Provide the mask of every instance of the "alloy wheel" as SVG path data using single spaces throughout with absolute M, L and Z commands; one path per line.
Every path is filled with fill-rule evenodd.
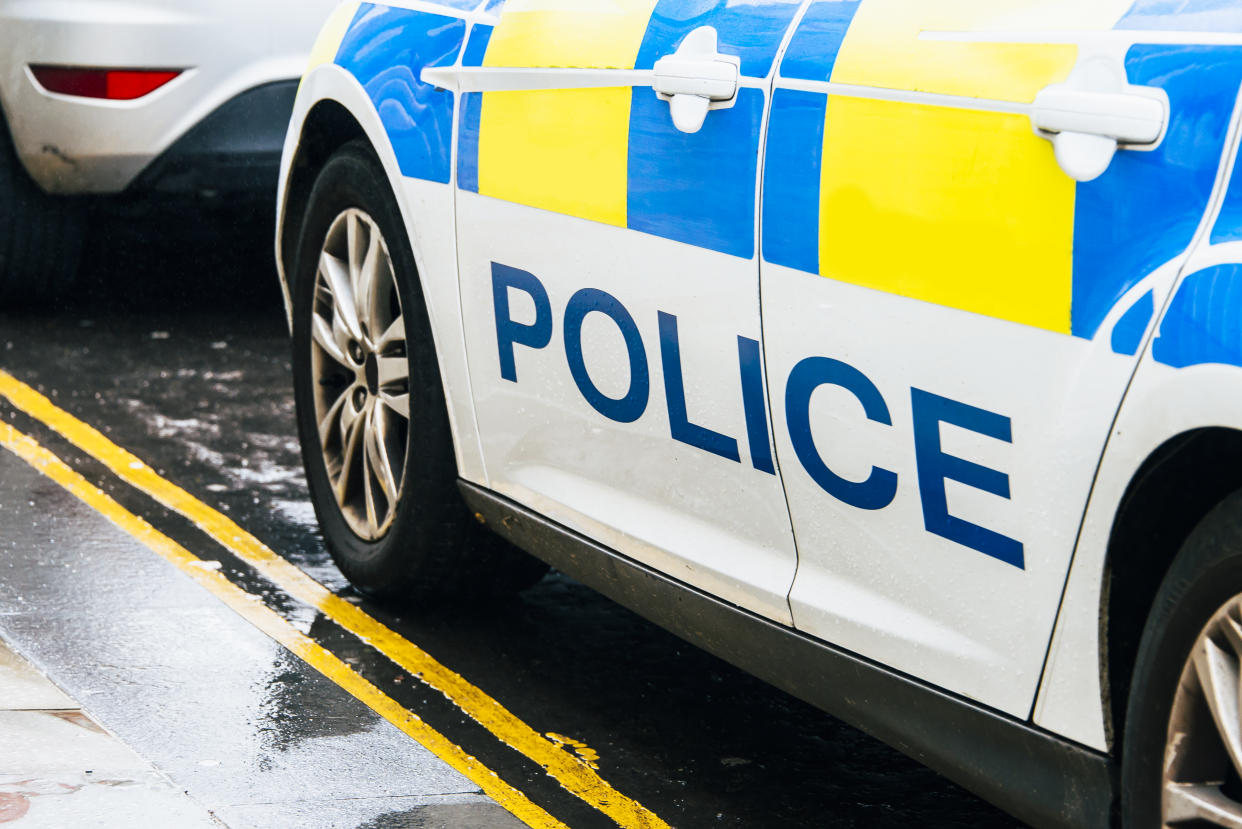
M 311 323 L 311 363 L 315 412 L 321 451 L 337 504 L 353 532 L 369 542 L 381 538 L 391 526 L 401 494 L 410 435 L 409 380 L 405 325 L 399 290 L 388 248 L 375 221 L 362 210 L 351 208 L 339 213 L 327 232 L 318 262 Z
M 1218 609 L 1198 636 L 1183 669 L 1171 709 L 1164 761 L 1163 800 L 1163 822 L 1167 827 L 1199 822 L 1242 829 L 1242 680 L 1242 596 L 1237 596 Z

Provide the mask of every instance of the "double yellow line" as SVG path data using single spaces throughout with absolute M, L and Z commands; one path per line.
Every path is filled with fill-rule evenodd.
M 507 710 L 503 705 L 355 605 L 345 601 L 281 557 L 231 519 L 160 476 L 143 461 L 12 376 L 0 370 L 0 395 L 17 409 L 45 425 L 100 462 L 121 479 L 187 519 L 286 593 L 313 607 L 442 694 L 501 741 L 543 767 L 564 788 L 626 829 L 667 829 L 667 824 L 640 804 L 611 787 L 585 760 L 570 754 Z M 239 588 L 220 573 L 200 566 L 201 560 L 112 499 L 45 448 L 7 424 L 0 422 L 1 444 L 180 569 L 237 612 L 445 761 L 529 826 L 564 829 L 564 825 L 315 642 L 296 630 L 255 596 Z

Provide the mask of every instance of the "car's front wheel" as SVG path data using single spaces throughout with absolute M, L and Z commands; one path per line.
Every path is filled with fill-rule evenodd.
M 1159 590 L 1141 640 L 1128 706 L 1123 748 L 1122 803 L 1125 827 L 1188 826 L 1242 827 L 1242 553 L 1242 496 L 1239 492 L 1222 502 L 1200 522 L 1181 548 Z
M 466 594 L 493 594 L 520 589 L 536 581 L 547 568 L 480 527 L 471 517 L 456 488 L 457 473 L 451 435 L 429 321 L 415 263 L 395 199 L 372 149 L 353 141 L 330 158 L 314 183 L 307 205 L 291 278 L 294 315 L 293 360 L 298 426 L 310 491 L 327 546 L 344 575 L 358 588 L 375 596 L 425 602 Z

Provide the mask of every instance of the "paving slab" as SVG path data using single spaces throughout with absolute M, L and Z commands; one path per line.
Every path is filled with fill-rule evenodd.
M 154 767 L 82 711 L 72 699 L 4 643 L 0 641 L 0 822 L 21 829 L 60 829 L 65 826 L 101 829 L 166 826 L 182 829 L 220 829 L 225 825 L 176 787 Z

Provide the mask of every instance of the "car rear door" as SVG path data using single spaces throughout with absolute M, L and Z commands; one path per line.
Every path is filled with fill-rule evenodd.
M 1194 37 L 1145 32 L 1144 2 L 1097 0 L 815 0 L 798 26 L 780 66 L 767 140 L 762 239 L 763 327 L 777 441 L 801 561 L 790 599 L 797 628 L 1021 717 L 1029 714 L 1093 475 L 1155 308 L 1160 307 L 1208 208 L 1238 89 L 1238 47 L 1193 46 Z M 1121 112 L 1155 132 L 1114 153 L 1099 116 Z M 1193 71 L 1204 62 L 1217 67 L 1209 77 Z
M 769 74 L 799 2 L 707 3 L 685 0 L 510 0 L 472 28 L 462 64 L 439 80 L 464 92 L 457 138 L 457 216 L 462 303 L 471 380 L 488 480 L 493 489 L 657 569 L 775 620 L 791 622 L 786 598 L 797 565 L 792 534 L 770 442 L 761 363 L 757 249 L 757 172 Z M 695 101 L 660 100 L 650 84 L 655 61 L 676 54 L 683 60 L 672 73 L 707 82 L 721 71 L 739 75 L 735 97 L 704 113 Z

